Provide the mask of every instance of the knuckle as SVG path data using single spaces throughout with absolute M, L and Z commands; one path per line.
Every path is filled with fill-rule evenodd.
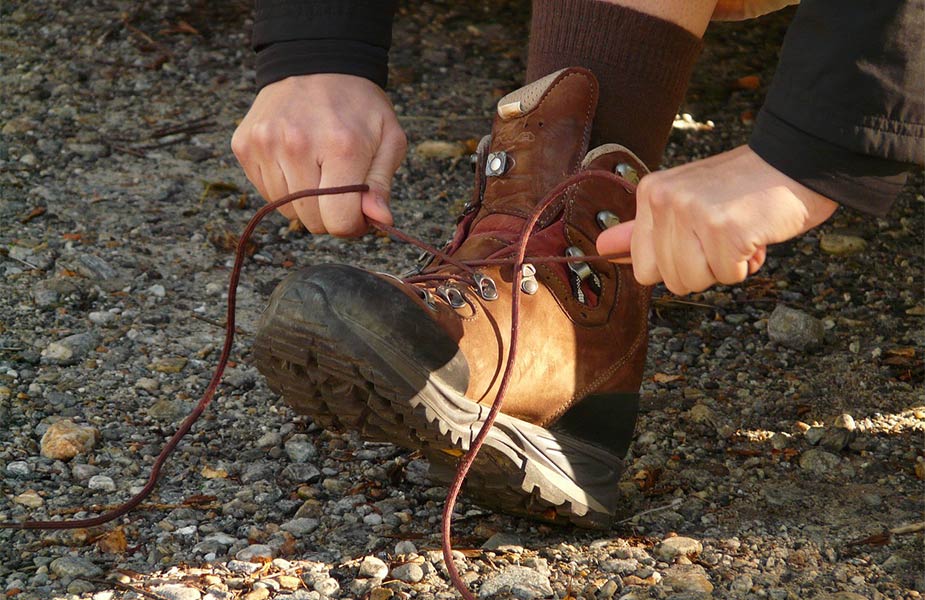
M 249 145 L 245 139 L 245 135 L 241 128 L 238 128 L 234 133 L 231 139 L 231 148 L 234 155 L 242 162 L 249 154 Z
M 325 137 L 325 146 L 326 154 L 337 158 L 349 158 L 353 156 L 357 153 L 359 142 L 359 137 L 348 130 L 342 129 L 338 129 L 328 133 Z
M 249 136 L 247 136 L 252 144 L 262 148 L 268 148 L 273 144 L 274 136 L 274 129 L 268 122 L 258 122 L 251 127 Z
M 309 149 L 310 143 L 309 137 L 303 129 L 289 125 L 282 129 L 282 146 L 287 153 L 292 154 L 301 154 L 305 152 Z

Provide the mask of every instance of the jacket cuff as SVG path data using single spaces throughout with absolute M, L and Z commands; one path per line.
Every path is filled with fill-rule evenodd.
M 802 131 L 776 116 L 766 106 L 760 112 L 748 144 L 763 160 L 792 179 L 834 201 L 865 213 L 882 216 L 888 212 L 914 167 L 911 163 L 899 162 L 854 152 Z
M 266 46 L 258 51 L 256 69 L 258 90 L 269 84 L 292 76 L 325 73 L 336 73 L 354 75 L 366 78 L 384 88 L 387 82 L 388 72 L 388 49 L 360 41 L 348 40 L 318 39 L 320 40 L 298 40 L 278 42 Z

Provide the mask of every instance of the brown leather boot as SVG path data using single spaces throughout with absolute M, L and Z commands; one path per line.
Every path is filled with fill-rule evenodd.
M 310 414 L 323 425 L 358 430 L 363 437 L 422 450 L 432 463 L 432 476 L 448 479 L 458 457 L 468 449 L 495 398 L 506 361 L 511 327 L 512 266 L 481 266 L 473 276 L 436 258 L 417 276 L 403 280 L 342 265 L 311 267 L 289 275 L 276 289 L 261 320 L 254 349 L 257 365 L 272 387 L 300 413 Z M 595 527 L 608 525 L 618 507 L 618 483 L 634 428 L 647 343 L 647 318 L 650 289 L 636 284 L 631 267 L 593 260 L 579 263 L 537 263 L 524 265 L 517 360 L 500 414 L 468 477 L 466 491 L 473 500 L 513 513 Z M 586 152 L 597 100 L 597 82 L 588 70 L 564 69 L 502 98 L 492 133 L 479 145 L 475 191 L 445 252 L 459 261 L 511 257 L 515 243 L 538 203 L 551 189 L 581 170 L 603 169 L 634 180 L 644 173 L 645 166 L 627 149 L 611 144 Z M 615 180 L 585 179 L 568 187 L 543 214 L 527 245 L 527 256 L 594 255 L 596 238 L 602 229 L 635 216 L 635 197 Z

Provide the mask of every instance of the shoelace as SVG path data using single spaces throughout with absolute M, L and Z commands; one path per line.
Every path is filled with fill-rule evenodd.
M 451 582 L 465 600 L 477 600 L 461 577 L 454 561 L 451 538 L 453 513 L 465 479 L 500 411 L 511 377 L 517 354 L 522 268 L 525 262 L 565 263 L 602 259 L 627 258 L 625 254 L 570 256 L 548 256 L 526 257 L 527 245 L 534 228 L 545 210 L 570 187 L 585 179 L 598 178 L 613 181 L 631 193 L 636 186 L 616 175 L 602 170 L 580 172 L 563 181 L 540 201 L 514 244 L 514 257 L 462 261 L 389 225 L 371 220 L 371 226 L 400 240 L 415 246 L 466 272 L 473 273 L 473 267 L 492 265 L 509 265 L 513 266 L 511 321 L 511 331 L 508 356 L 497 394 L 484 421 L 469 450 L 461 459 L 447 493 L 442 518 L 442 549 L 444 560 Z M 259 223 L 271 212 L 298 199 L 322 195 L 326 196 L 369 191 L 367 184 L 298 191 L 262 207 L 256 212 L 242 232 L 236 247 L 234 264 L 229 277 L 225 338 L 220 357 L 211 379 L 199 402 L 168 441 L 152 466 L 147 482 L 137 494 L 116 508 L 93 518 L 57 521 L 0 522 L 0 529 L 39 530 L 52 530 L 96 527 L 117 519 L 138 507 L 155 489 L 165 462 L 212 401 L 220 384 L 232 350 L 235 331 L 236 292 L 246 254 L 247 243 Z

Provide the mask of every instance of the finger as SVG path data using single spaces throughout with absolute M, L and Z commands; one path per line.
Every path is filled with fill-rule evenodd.
M 675 263 L 675 247 L 679 240 L 682 233 L 675 222 L 673 211 L 664 211 L 664 213 L 655 216 L 655 226 L 653 230 L 653 243 L 656 265 L 661 279 L 669 290 L 677 295 L 685 295 L 691 291 L 686 287 Z
M 269 161 L 261 161 L 260 172 L 264 189 L 260 192 L 268 202 L 277 200 L 289 194 L 289 187 L 284 172 L 275 161 L 267 160 Z M 289 209 L 288 213 L 281 211 L 287 218 L 291 219 L 297 217 L 297 215 L 291 204 L 284 207 Z
M 269 203 L 272 197 L 268 191 L 262 176 L 262 171 L 257 163 L 249 163 L 245 164 L 242 161 L 241 165 L 246 175 L 262 197 Z M 290 205 L 279 207 L 278 211 L 290 221 L 297 218 L 295 211 Z
M 285 176 L 288 187 L 288 194 L 303 190 L 319 188 L 320 168 L 315 160 L 306 159 L 297 161 L 285 160 L 281 163 L 281 169 Z M 318 235 L 327 233 L 319 210 L 317 197 L 307 197 L 296 200 L 290 205 L 300 220 L 311 233 Z
M 596 244 L 598 253 L 602 255 L 613 254 L 629 254 L 631 251 L 631 246 L 634 228 L 634 221 L 626 221 L 605 230 L 597 237 Z M 618 264 L 632 264 L 631 257 L 610 259 L 610 262 Z
M 708 233 L 704 233 L 700 238 L 711 270 L 719 283 L 730 285 L 738 283 L 744 280 L 748 273 L 748 262 L 746 256 L 730 240 L 728 228 L 717 225 L 708 229 Z
M 359 192 L 332 196 L 323 196 L 318 199 L 320 214 L 325 228 L 330 234 L 340 237 L 349 237 L 361 235 L 367 231 L 368 227 L 361 209 L 361 196 Z M 365 182 L 369 169 L 369 161 L 362 158 L 345 158 L 337 157 L 322 163 L 319 187 L 325 188 L 343 186 Z
M 763 265 L 766 259 L 766 246 L 760 246 L 748 261 L 748 274 L 751 275 L 755 274 Z
M 373 158 L 364 182 L 371 188 L 369 192 L 362 194 L 361 205 L 363 214 L 377 221 L 392 225 L 393 219 L 389 206 L 390 191 L 393 177 L 405 156 L 407 144 L 404 134 L 399 128 L 393 128 L 383 141 Z
M 646 179 L 643 178 L 637 190 L 637 209 L 631 237 L 631 250 L 634 275 L 637 281 L 643 285 L 654 285 L 662 280 L 657 267 L 654 243 L 654 226 L 651 208 L 646 195 Z
M 674 263 L 679 278 L 686 291 L 685 293 L 702 291 L 717 283 L 715 276 L 711 269 L 701 243 L 694 232 L 688 227 L 683 227 L 673 245 Z

